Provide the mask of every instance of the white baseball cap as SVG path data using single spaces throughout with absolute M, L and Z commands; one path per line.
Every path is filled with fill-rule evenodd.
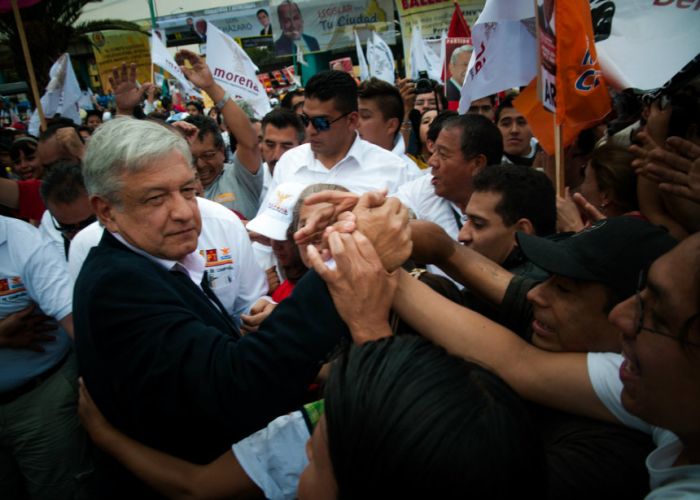
M 279 185 L 270 193 L 265 201 L 264 209 L 258 215 L 248 222 L 246 227 L 249 231 L 253 231 L 271 239 L 279 241 L 283 241 L 287 240 L 287 232 L 293 217 L 293 209 L 301 193 L 306 185 L 293 182 L 287 182 Z

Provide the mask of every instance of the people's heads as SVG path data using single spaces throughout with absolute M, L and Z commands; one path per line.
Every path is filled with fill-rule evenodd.
M 465 44 L 455 49 L 450 56 L 449 69 L 452 79 L 456 81 L 459 84 L 460 88 L 463 84 L 467 69 L 472 53 L 472 46 Z
M 419 131 L 421 144 L 426 146 L 427 150 L 432 154 L 435 142 L 445 122 L 454 117 L 458 116 L 457 111 L 449 110 L 438 112 L 430 110 L 423 113 L 421 117 L 421 125 Z M 423 124 L 425 116 L 428 116 L 428 121 L 430 122 L 425 133 L 425 142 L 423 142 Z M 429 118 L 432 114 L 432 119 Z
M 201 220 L 195 196 L 195 177 L 190 150 L 184 138 L 164 125 L 151 121 L 128 118 L 118 118 L 100 126 L 89 141 L 83 164 L 83 175 L 92 206 L 98 218 L 108 231 L 119 234 L 130 244 L 158 258 L 178 261 L 196 249 L 198 236 L 201 229 Z
M 524 157 L 531 153 L 531 141 L 533 134 L 525 116 L 513 106 L 514 96 L 507 96 L 500 104 L 496 113 L 496 122 L 503 138 L 503 149 L 506 154 L 518 157 Z
M 28 136 L 18 137 L 13 141 L 9 150 L 9 154 L 15 174 L 24 180 L 41 178 L 43 173 L 43 166 L 37 154 L 38 141 L 35 137 Z
M 317 73 L 307 83 L 301 119 L 305 126 L 306 136 L 313 152 L 319 156 L 333 156 L 344 150 L 355 138 L 358 120 L 357 105 L 357 86 L 353 78 L 346 72 L 331 70 Z
M 78 132 L 83 141 L 86 142 L 91 136 L 93 131 L 94 130 L 86 126 L 81 126 L 78 128 Z
M 86 112 L 85 125 L 93 131 L 103 123 L 102 116 L 102 112 L 97 110 L 89 110 Z
M 300 40 L 304 27 L 303 22 L 303 18 L 298 5 L 294 2 L 289 0 L 285 0 L 277 7 L 277 11 L 280 23 L 280 27 L 284 36 L 292 40 Z
M 552 274 L 550 278 L 530 291 L 527 298 L 533 304 L 533 343 L 541 348 L 554 351 L 603 352 L 615 352 L 621 349 L 617 330 L 605 319 L 612 308 L 623 299 L 632 295 L 638 283 L 639 273 L 646 268 L 657 258 L 673 248 L 676 242 L 664 229 L 633 217 L 624 216 L 609 218 L 595 223 L 590 227 L 562 241 L 555 241 L 521 233 L 517 234 L 518 245 L 529 260 Z
M 300 500 L 318 498 L 449 498 L 462 491 L 475 498 L 489 497 L 503 498 L 519 495 L 537 497 L 543 496 L 546 472 L 544 454 L 531 420 L 520 399 L 500 378 L 478 365 L 447 354 L 444 350 L 417 336 L 396 336 L 352 347 L 332 365 L 325 391 L 324 403 L 325 411 L 307 447 L 309 464 L 300 478 L 298 492 Z
M 418 112 L 422 114 L 427 110 L 438 110 L 437 98 L 434 92 L 427 93 L 417 94 L 414 102 L 414 107 Z
M 220 130 L 215 121 L 202 115 L 188 116 L 185 121 L 198 127 L 197 137 L 190 144 L 191 155 L 199 177 L 205 189 L 220 175 L 223 169 L 225 160 L 224 143 Z
M 80 164 L 73 162 L 59 161 L 52 165 L 43 180 L 40 192 L 46 206 L 50 213 L 54 226 L 66 239 L 71 240 L 80 231 L 96 220 L 84 183 Z
M 358 88 L 358 111 L 359 115 L 358 130 L 362 138 L 387 150 L 392 150 L 395 137 L 399 130 L 404 116 L 404 107 L 400 92 L 394 85 L 373 77 L 362 82 Z
M 484 97 L 472 101 L 468 110 L 467 113 L 472 113 L 484 115 L 492 121 L 495 121 L 496 114 L 495 111 L 495 98 L 494 94 L 489 96 Z
M 45 170 L 53 163 L 61 160 L 68 161 L 75 161 L 79 162 L 82 159 L 76 155 L 76 150 L 83 147 L 84 142 L 78 131 L 78 127 L 70 120 L 66 121 L 62 120 L 48 126 L 46 130 L 40 134 L 37 151 L 37 155 Z M 77 147 L 72 147 L 70 143 L 74 143 Z M 71 129 L 70 131 L 63 129 Z
M 635 157 L 626 148 L 607 143 L 597 147 L 594 151 L 591 159 L 586 166 L 583 182 L 580 186 L 580 192 L 588 201 L 608 216 L 618 216 L 638 209 L 636 185 L 636 175 L 630 164 Z
M 266 28 L 270 23 L 268 11 L 264 9 L 260 9 L 256 12 L 256 16 L 261 25 Z
M 502 156 L 502 142 L 500 133 L 494 124 L 483 116 L 466 114 L 452 117 L 445 119 L 434 146 L 433 153 L 428 161 L 433 176 L 432 183 L 437 195 L 459 205 L 465 206 L 472 191 L 472 176 L 479 169 L 488 165 L 499 164 Z
M 204 108 L 202 104 L 198 101 L 193 100 L 186 103 L 186 109 L 187 113 L 191 116 L 196 116 L 204 114 Z
M 207 22 L 204 18 L 200 18 L 195 22 L 194 27 L 195 25 L 195 30 L 201 35 L 205 36 L 207 32 Z
M 556 229 L 556 207 L 555 192 L 551 182 L 545 174 L 529 167 L 508 164 L 491 166 L 481 169 L 473 178 L 473 191 L 466 208 L 467 220 L 460 231 L 458 240 L 497 263 L 502 264 L 516 246 L 515 234 L 519 231 L 540 236 L 546 236 L 554 233 Z
M 420 143 L 422 147 L 424 146 L 427 152 L 432 152 L 432 144 L 434 141 L 429 142 L 427 136 L 430 126 L 435 119 L 438 115 L 437 110 L 427 110 L 421 114 L 420 118 L 418 134 Z
M 622 349 L 625 359 L 619 376 L 623 384 L 622 403 L 628 411 L 651 424 L 671 430 L 683 441 L 697 435 L 700 418 L 700 280 L 700 233 L 695 233 L 653 263 L 645 280 L 640 283 L 636 293 L 613 309 L 609 320 L 622 332 Z
M 303 111 L 303 105 L 305 98 L 304 89 L 296 89 L 287 93 L 283 98 L 280 104 L 281 107 L 288 109 L 300 115 Z
M 336 184 L 330 184 L 321 183 L 308 186 L 301 192 L 293 209 L 292 220 L 289 237 L 291 239 L 294 233 L 303 227 L 310 216 L 317 210 L 322 210 L 331 206 L 326 203 L 322 203 L 311 206 L 303 205 L 306 198 L 315 193 L 328 190 L 341 191 L 345 192 L 349 191 L 344 187 Z M 314 245 L 320 252 L 322 244 L 322 234 L 318 233 L 307 243 Z M 312 266 L 308 260 L 305 248 L 299 248 L 301 257 L 306 267 L 311 268 Z
M 279 108 L 274 109 L 264 116 L 261 122 L 262 126 L 262 134 L 261 151 L 263 159 L 269 166 L 271 173 L 273 172 L 277 162 L 286 151 L 303 143 L 305 136 L 304 127 L 297 114 L 288 109 Z

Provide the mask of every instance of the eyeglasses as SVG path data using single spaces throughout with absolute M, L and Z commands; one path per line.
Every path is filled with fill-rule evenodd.
M 643 331 L 645 331 L 670 338 L 685 345 L 700 347 L 700 343 L 690 341 L 686 339 L 687 333 L 694 321 L 700 318 L 700 312 L 689 317 L 683 324 L 678 335 L 675 335 L 644 326 L 645 308 L 644 302 L 641 296 L 641 291 L 646 287 L 646 273 L 643 269 L 639 275 L 637 288 L 635 292 L 636 305 L 635 332 L 638 336 Z
M 329 130 L 332 124 L 338 121 L 353 112 L 350 111 L 330 121 L 327 117 L 323 116 L 314 117 L 312 118 L 304 113 L 300 114 L 299 116 L 305 128 L 310 124 L 312 124 L 315 129 L 319 132 L 321 132 Z
M 206 162 L 208 162 L 214 159 L 220 151 L 218 150 L 211 150 L 213 151 L 208 151 L 204 152 L 199 155 L 192 155 L 192 161 L 196 166 L 197 161 L 201 159 L 202 160 Z
M 93 214 L 84 220 L 75 224 L 62 224 L 56 220 L 54 216 L 51 213 L 51 218 L 54 228 L 58 231 L 65 234 L 77 233 L 83 229 L 97 220 L 96 216 Z

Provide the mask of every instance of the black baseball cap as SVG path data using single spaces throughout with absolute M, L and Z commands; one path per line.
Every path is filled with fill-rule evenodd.
M 516 236 L 519 245 L 525 256 L 535 264 L 549 272 L 558 275 L 579 280 L 603 283 L 624 297 L 629 297 L 635 292 L 640 271 L 649 267 L 653 261 L 673 248 L 677 242 L 665 229 L 633 216 L 623 216 L 604 219 L 593 224 L 589 227 L 563 240 L 556 241 L 519 232 Z

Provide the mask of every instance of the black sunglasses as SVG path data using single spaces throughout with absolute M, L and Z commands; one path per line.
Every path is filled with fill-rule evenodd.
M 353 112 L 351 111 L 340 116 L 335 119 L 329 121 L 328 117 L 322 116 L 314 117 L 312 118 L 304 113 L 300 114 L 299 116 L 305 128 L 310 124 L 319 132 L 321 132 L 329 130 L 332 124 L 338 121 Z
M 97 220 L 96 216 L 94 214 L 90 216 L 84 220 L 75 224 L 67 224 L 65 225 L 58 222 L 51 213 L 51 219 L 55 229 L 62 233 L 76 233 L 80 231 Z

